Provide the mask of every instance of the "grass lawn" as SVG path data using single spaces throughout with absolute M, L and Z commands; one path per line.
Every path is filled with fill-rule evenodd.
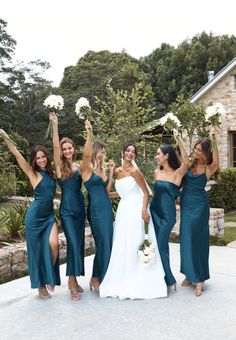
M 224 230 L 224 239 L 226 243 L 227 244 L 231 242 L 236 240 L 236 227 L 225 227 Z
M 236 240 L 236 227 L 225 227 L 224 230 L 224 238 L 219 238 L 215 236 L 210 236 L 210 245 L 221 246 L 225 246 L 229 243 Z M 170 242 L 177 243 L 179 243 L 179 236 L 174 234 L 171 234 L 170 238 Z
M 225 219 L 224 217 L 225 222 L 235 222 L 236 224 L 236 212 L 235 212 L 225 215 Z

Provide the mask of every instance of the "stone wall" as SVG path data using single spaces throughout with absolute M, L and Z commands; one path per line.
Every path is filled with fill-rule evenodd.
M 222 238 L 224 237 L 224 209 L 218 208 L 210 208 L 210 214 L 209 225 L 210 235 L 215 236 Z M 178 235 L 179 235 L 180 215 L 180 208 L 178 204 L 177 206 L 176 223 L 172 231 L 174 233 Z
M 7 279 L 15 275 L 19 275 L 27 272 L 28 268 L 27 261 L 26 242 L 22 242 L 20 243 L 4 247 L 0 249 L 0 279 Z M 225 236 L 224 235 L 224 210 L 217 208 L 210 208 L 210 219 L 209 223 L 210 229 L 210 235 L 221 237 Z M 94 240 L 92 236 L 90 227 L 87 225 L 85 229 L 85 250 L 93 250 L 95 247 Z M 60 259 L 66 259 L 66 241 L 64 233 L 59 234 Z M 179 235 L 180 208 L 177 204 L 177 221 L 172 232 Z
M 208 91 L 197 101 L 194 103 L 203 105 L 206 107 L 216 103 L 221 103 L 226 111 L 226 114 L 222 118 L 222 123 L 220 129 L 218 129 L 217 138 L 219 152 L 220 158 L 220 168 L 226 168 L 230 166 L 230 131 L 236 131 L 236 94 L 235 83 L 236 66 L 231 72 L 226 75 L 222 80 L 217 83 Z M 186 146 L 189 144 L 186 140 Z
M 23 242 L 8 246 L 0 248 L 0 280 L 6 279 L 26 273 L 28 270 L 27 257 L 26 246 L 26 242 Z M 90 227 L 87 226 L 85 229 L 85 250 L 93 250 L 95 246 Z M 66 241 L 64 233 L 59 233 L 59 247 L 60 251 L 59 252 L 60 260 L 66 259 Z

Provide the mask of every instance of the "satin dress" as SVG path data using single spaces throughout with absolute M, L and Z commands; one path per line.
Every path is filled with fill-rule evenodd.
M 60 216 L 63 230 L 65 234 L 67 242 L 67 259 L 66 276 L 77 276 L 84 275 L 84 245 L 85 223 L 85 217 L 86 217 L 83 192 L 81 192 L 82 178 L 78 169 L 72 176 L 63 180 L 58 178 L 58 182 L 62 192 L 60 208 Z
M 59 255 L 57 258 L 55 265 L 53 265 L 49 241 L 50 235 L 53 225 L 55 222 L 54 216 L 53 201 L 55 194 L 56 186 L 56 182 L 47 172 L 37 169 L 37 170 L 43 177 L 34 190 L 34 200 L 28 209 L 25 217 L 26 237 L 28 260 L 29 273 L 31 282 L 31 288 L 38 288 L 44 285 L 60 285 L 59 262 Z
M 208 197 L 205 188 L 207 182 L 207 178 L 205 173 L 193 175 L 190 170 L 185 175 L 183 181 L 183 189 L 180 198 L 181 215 L 180 232 L 180 243 L 181 265 L 181 273 L 183 273 L 190 282 L 202 282 L 210 278 L 209 271 L 209 208 Z
M 165 273 L 165 280 L 168 287 L 176 283 L 176 281 L 170 267 L 169 252 L 169 240 L 170 234 L 176 222 L 176 199 L 180 194 L 180 190 L 179 186 L 171 182 L 162 180 L 157 180 L 154 185 L 155 192 L 152 200 L 150 205 L 150 209 L 151 213 L 156 234 L 157 242 L 161 258 Z
M 93 267 L 92 277 L 98 277 L 101 283 L 105 275 L 109 263 L 111 252 L 113 232 L 113 220 L 112 207 L 110 199 L 106 191 L 106 187 L 108 183 L 108 180 L 103 182 L 102 178 L 94 173 L 93 172 L 91 176 L 88 181 L 83 182 L 88 192 L 89 205 L 88 206 L 88 219 L 91 226 L 92 231 L 95 242 L 96 250 Z

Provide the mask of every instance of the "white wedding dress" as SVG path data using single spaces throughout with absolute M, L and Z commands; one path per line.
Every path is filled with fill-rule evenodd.
M 127 298 L 134 299 L 149 299 L 163 297 L 167 297 L 167 289 L 164 277 L 164 272 L 161 260 L 157 246 L 154 228 L 151 221 L 149 225 L 149 240 L 155 244 L 156 257 L 154 263 L 146 267 L 140 262 L 137 252 L 139 247 L 144 239 L 144 225 L 142 217 L 143 193 L 140 187 L 132 176 L 128 176 L 115 181 L 116 190 L 121 198 L 118 207 L 115 221 L 112 251 L 108 269 L 99 289 L 100 293 L 100 297 L 118 297 L 123 300 Z

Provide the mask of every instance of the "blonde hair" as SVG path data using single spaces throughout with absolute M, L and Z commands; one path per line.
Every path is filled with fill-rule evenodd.
M 102 149 L 104 149 L 104 145 L 99 141 L 95 141 L 92 146 L 91 155 L 91 162 L 93 170 L 94 170 L 98 167 L 97 158 L 96 160 L 98 152 Z M 100 168 L 101 168 L 103 173 L 105 174 L 106 170 L 106 165 L 104 159 L 101 161 Z
M 73 146 L 74 150 L 74 153 L 72 157 L 72 162 L 75 162 L 76 158 L 76 151 L 74 142 L 69 138 L 68 137 L 64 137 L 60 142 L 61 160 L 61 166 L 60 168 L 62 177 L 61 175 L 61 177 L 63 180 L 73 176 L 72 165 L 66 158 L 63 154 L 63 144 L 68 143 L 69 143 Z

